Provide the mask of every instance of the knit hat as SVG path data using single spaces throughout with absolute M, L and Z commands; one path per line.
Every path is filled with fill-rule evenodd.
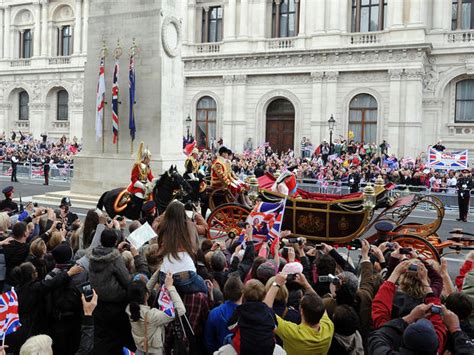
M 274 262 L 270 261 L 267 261 L 263 263 L 257 268 L 256 276 L 257 274 L 257 278 L 265 284 L 270 278 L 276 275 L 276 266 Z
M 71 261 L 71 260 L 73 256 L 73 252 L 70 246 L 66 242 L 62 242 L 54 248 L 51 252 L 54 259 L 57 264 L 65 264 Z
M 438 347 L 438 339 L 433 325 L 430 320 L 428 320 L 423 318 L 413 323 L 406 328 L 403 334 L 403 348 L 411 352 L 419 354 L 436 354 Z M 402 350 L 401 353 L 405 353 Z
M 116 233 L 112 230 L 107 229 L 103 231 L 101 235 L 101 245 L 104 247 L 115 247 L 117 241 L 117 237 Z
M 283 267 L 282 272 L 288 274 L 299 274 L 303 272 L 303 266 L 298 262 L 291 262 L 289 263 L 288 263 Z

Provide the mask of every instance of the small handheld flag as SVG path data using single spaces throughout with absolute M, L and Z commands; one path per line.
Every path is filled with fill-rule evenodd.
M 175 317 L 175 310 L 173 301 L 172 301 L 168 291 L 165 287 L 162 287 L 159 295 L 158 300 L 159 309 L 165 313 L 168 317 L 173 318 Z
M 19 319 L 18 310 L 18 298 L 15 290 L 13 288 L 12 290 L 4 293 L 0 295 L 0 336 L 2 339 L 2 343 L 4 342 L 5 336 L 14 332 L 21 326 Z

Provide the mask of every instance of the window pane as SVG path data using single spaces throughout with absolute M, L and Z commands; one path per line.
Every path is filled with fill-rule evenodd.
M 295 36 L 296 35 L 295 26 L 295 14 L 290 14 L 289 17 L 288 32 L 288 36 L 291 37 Z
M 456 114 L 455 121 L 474 121 L 474 80 L 464 80 L 459 82 L 456 86 Z
M 360 22 L 361 20 L 360 27 L 360 32 L 368 32 L 369 30 L 369 9 L 368 7 L 364 7 L 362 8 L 361 9 L 361 17 Z
M 295 12 L 295 0 L 285 0 L 286 3 L 288 3 L 289 11 L 291 12 Z
M 361 4 L 362 6 L 367 5 L 369 5 L 370 0 L 361 0 Z
M 206 123 L 204 122 L 197 122 L 196 129 L 196 139 L 198 147 L 199 148 L 206 148 L 207 146 L 207 134 Z
M 361 139 L 362 125 L 359 123 L 349 123 L 349 131 L 352 131 L 354 134 L 354 141 L 359 142 L 361 141 Z
M 452 30 L 456 30 L 457 28 L 457 1 L 454 1 L 452 5 Z
M 376 124 L 365 124 L 364 127 L 364 134 L 363 141 L 369 143 L 376 142 Z
M 356 18 L 357 10 L 354 6 L 352 9 L 352 13 L 351 28 L 351 32 L 356 32 Z
M 352 122 L 361 122 L 362 120 L 362 111 L 358 110 L 350 110 L 349 115 L 349 121 Z
M 377 6 L 372 6 L 370 12 L 370 31 L 377 31 L 378 29 L 378 25 L 379 7 Z
M 282 13 L 280 17 L 280 37 L 288 37 L 288 16 L 285 12 L 285 14 Z
M 67 91 L 63 90 L 62 90 L 58 92 L 58 98 L 57 96 L 58 101 L 57 114 L 57 120 L 68 120 L 68 95 Z
M 386 29 L 387 23 L 387 5 L 385 2 L 384 7 L 383 11 L 384 9 L 383 20 L 382 29 Z
M 350 108 L 369 108 L 376 109 L 377 107 L 377 103 L 375 99 L 375 98 L 370 95 L 366 94 L 361 94 L 356 96 L 352 99 L 352 100 L 350 104 Z
M 28 108 L 29 100 L 29 96 L 26 91 L 23 91 L 19 93 L 19 120 L 28 120 L 29 112 L 29 106 Z
M 456 105 L 456 121 L 464 122 L 469 121 L 471 122 L 474 121 L 474 101 L 458 101 Z
M 456 99 L 459 100 L 474 100 L 474 80 L 464 80 L 459 82 L 458 82 L 456 86 Z
M 462 11 L 461 16 L 462 14 L 462 19 L 461 28 L 464 29 L 470 29 L 471 27 L 471 12 L 472 4 L 470 3 L 463 3 L 462 6 Z
M 282 3 L 281 1 L 280 8 L 280 13 L 287 13 L 288 11 L 288 5 L 287 1 L 283 1 Z
M 215 139 L 216 135 L 216 124 L 214 120 L 213 122 L 209 122 L 208 127 L 208 137 L 211 139 Z M 207 145 L 209 148 L 209 140 L 208 138 Z
M 366 110 L 365 113 L 365 121 L 368 122 L 376 122 L 377 120 L 377 110 Z
M 222 19 L 218 19 L 220 20 L 217 20 L 216 31 L 216 41 L 218 42 L 222 41 L 223 32 L 222 31 Z
M 216 106 L 215 102 L 211 97 L 207 97 L 207 96 L 200 99 L 197 106 L 198 109 L 207 109 L 214 108 L 215 110 Z

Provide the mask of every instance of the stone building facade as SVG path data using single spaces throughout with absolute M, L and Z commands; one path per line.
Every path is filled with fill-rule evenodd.
M 210 0 L 186 0 L 187 16 L 184 20 L 183 56 L 185 75 L 185 111 L 191 119 L 190 130 L 197 138 L 200 146 L 210 146 L 216 138 L 222 137 L 225 143 L 240 152 L 250 137 L 253 146 L 269 141 L 280 150 L 299 147 L 302 137 L 310 138 L 314 144 L 329 138 L 328 120 L 332 114 L 336 121 L 333 137 L 347 137 L 350 130 L 357 140 L 381 143 L 385 138 L 391 147 L 390 152 L 402 155 L 416 156 L 440 139 L 449 149 L 466 148 L 474 150 L 474 25 L 470 19 L 474 12 L 474 3 L 470 0 Z
M 83 83 L 87 49 L 88 16 L 89 0 L 0 0 L 0 131 L 5 131 L 8 135 L 11 130 L 33 133 L 36 138 L 42 133 L 46 133 L 51 137 L 59 137 L 63 135 L 81 138 L 83 119 Z

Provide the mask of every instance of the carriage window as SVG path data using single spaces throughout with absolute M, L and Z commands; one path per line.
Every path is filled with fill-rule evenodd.
M 455 118 L 455 122 L 474 122 L 474 80 L 464 80 L 456 83 L 456 97 Z
M 217 108 L 215 100 L 208 96 L 207 96 L 200 99 L 197 105 L 196 124 L 196 139 L 197 145 L 199 149 L 211 149 L 211 144 L 216 138 L 216 120 Z
M 377 111 L 378 109 L 377 102 L 373 96 L 366 94 L 359 94 L 351 100 L 349 108 L 349 131 L 352 131 L 356 142 L 374 143 L 376 142 L 377 116 Z

